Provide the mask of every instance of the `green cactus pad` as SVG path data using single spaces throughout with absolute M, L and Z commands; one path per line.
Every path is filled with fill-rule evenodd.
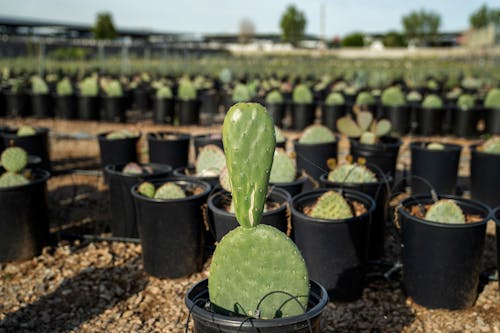
M 375 128 L 374 132 L 377 137 L 381 137 L 385 135 L 389 134 L 392 128 L 392 125 L 390 121 L 386 119 L 381 119 L 375 124 Z
M 381 97 L 381 101 L 384 106 L 391 107 L 399 107 L 405 105 L 405 98 L 403 93 L 400 88 L 396 87 L 390 87 L 386 89 L 382 93 Z
M 246 102 L 250 101 L 251 98 L 249 90 L 247 86 L 241 83 L 237 83 L 239 84 L 236 84 L 233 90 L 232 98 L 233 102 Z
M 432 150 L 444 150 L 445 148 L 445 146 L 443 144 L 439 143 L 430 143 L 427 145 L 427 149 Z
M 364 92 L 359 93 L 356 99 L 356 104 L 359 105 L 370 106 L 374 104 L 375 104 L 375 100 L 372 94 L 369 92 L 364 91 Z
M 273 227 L 266 225 L 259 225 L 254 228 L 238 227 L 227 234 L 217 246 L 212 259 L 208 284 L 210 301 L 214 305 L 225 310 L 252 317 L 256 317 L 257 306 L 261 300 L 259 317 L 265 319 L 298 315 L 303 313 L 302 307 L 291 297 L 282 293 L 268 294 L 277 291 L 285 292 L 297 297 L 303 307 L 307 305 L 309 289 L 309 282 L 307 270 L 304 260 L 295 244 L 283 233 Z
M 150 198 L 154 198 L 156 190 L 154 185 L 152 183 L 146 182 L 142 182 L 137 189 L 138 193 L 142 194 L 142 195 Z
M 167 182 L 157 189 L 154 198 L 163 200 L 184 198 L 187 196 L 186 195 L 182 188 L 176 184 L 172 182 Z
M 266 103 L 271 104 L 279 104 L 283 103 L 284 100 L 282 94 L 276 89 L 273 90 L 267 94 L 266 99 Z
M 460 96 L 457 101 L 457 107 L 461 110 L 469 110 L 474 108 L 475 104 L 475 97 L 469 94 L 464 94 Z
M 347 219 L 353 217 L 353 213 L 351 208 L 349 204 L 343 196 L 337 192 L 333 191 L 327 191 L 318 198 L 318 199 L 307 215 L 314 218 L 333 220 Z
M 231 192 L 231 186 L 230 179 L 227 167 L 224 167 L 221 171 L 219 177 L 219 182 L 222 188 L 228 192 Z
M 135 175 L 142 174 L 144 171 L 142 167 L 138 164 L 134 162 L 129 162 L 131 163 L 126 164 L 122 170 L 122 173 L 130 175 Z
M 276 143 L 282 143 L 286 141 L 286 138 L 284 134 L 283 135 L 283 131 L 276 126 L 275 127 L 275 133 Z
M 363 111 L 362 111 L 358 113 L 356 118 L 358 125 L 361 129 L 363 131 L 367 131 L 372 123 L 373 119 L 373 116 L 371 112 Z
M 375 134 L 371 132 L 364 132 L 361 136 L 359 142 L 360 140 L 360 143 L 369 145 L 376 144 L 377 142 L 377 138 Z
M 417 91 L 411 91 L 406 95 L 406 99 L 411 102 L 418 102 L 422 100 L 422 95 Z
M 34 127 L 26 126 L 21 126 L 17 131 L 17 136 L 28 136 L 35 135 L 36 133 L 36 129 L 32 128 Z
M 298 142 L 302 144 L 318 144 L 334 142 L 337 140 L 334 134 L 328 127 L 321 125 L 311 125 L 306 128 L 303 133 Z
M 10 172 L 6 172 L 0 176 L 0 187 L 10 187 L 24 185 L 29 183 L 29 181 L 24 175 Z
M 215 145 L 205 145 L 199 152 L 197 159 L 195 163 L 196 174 L 200 176 L 216 176 L 220 175 L 221 170 L 225 167 L 226 161 L 223 150 Z
M 339 183 L 373 183 L 377 182 L 377 178 L 375 174 L 365 166 L 357 164 L 351 164 L 347 163 L 338 166 L 328 174 L 328 180 L 332 182 Z
M 184 101 L 195 100 L 197 96 L 197 93 L 196 88 L 192 82 L 188 79 L 182 79 L 179 84 L 178 92 L 178 96 L 180 99 Z
M 426 96 L 422 103 L 422 107 L 426 109 L 438 109 L 443 107 L 443 103 L 440 97 L 436 95 L 432 94 L 427 96 Z
M 438 201 L 431 206 L 427 211 L 425 215 L 425 220 L 436 222 L 456 224 L 465 224 L 465 217 L 461 209 L 454 201 L 450 200 L 443 199 Z
M 294 181 L 297 172 L 294 160 L 289 157 L 283 149 L 276 149 L 274 154 L 274 158 L 269 181 L 272 183 L 286 183 Z
M 105 138 L 108 140 L 117 140 L 136 137 L 139 135 L 128 130 L 120 130 L 118 131 L 113 131 L 107 134 Z
M 300 84 L 294 88 L 293 93 L 292 99 L 295 104 L 309 104 L 313 102 L 313 95 L 309 87 L 305 84 Z
M 496 88 L 492 89 L 488 92 L 484 101 L 484 107 L 489 108 L 495 109 L 499 109 L 500 107 L 500 88 Z
M 344 116 L 344 117 L 338 119 L 337 122 L 337 127 L 340 132 L 345 135 L 351 138 L 358 138 L 362 135 L 363 131 L 362 130 L 358 125 L 352 118 L 348 116 Z
M 345 104 L 345 100 L 342 94 L 338 92 L 331 92 L 327 97 L 325 100 L 325 104 L 329 106 L 336 105 L 343 105 Z
M 23 170 L 26 166 L 28 161 L 28 156 L 25 150 L 19 147 L 9 147 L 2 152 L 1 157 L 1 162 L 4 169 L 10 172 L 14 173 L 18 173 Z
M 483 152 L 493 154 L 500 154 L 500 137 L 493 137 L 486 141 L 480 146 Z

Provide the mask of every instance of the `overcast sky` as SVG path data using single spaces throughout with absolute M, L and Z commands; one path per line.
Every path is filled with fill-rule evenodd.
M 279 33 L 279 18 L 287 5 L 293 3 L 307 15 L 307 33 L 320 35 L 320 8 L 323 3 L 326 11 L 326 21 L 325 28 L 327 37 L 342 36 L 352 31 L 385 32 L 392 29 L 401 30 L 401 17 L 412 10 L 424 8 L 438 12 L 442 18 L 441 30 L 446 32 L 467 29 L 469 15 L 483 3 L 487 3 L 489 7 L 500 7 L 500 0 L 491 1 L 469 0 L 296 0 L 254 0 L 250 1 L 232 0 L 71 0 L 0 0 L 0 16 L 17 17 L 29 17 L 79 23 L 92 24 L 98 11 L 112 11 L 115 26 L 129 28 L 142 28 L 168 32 L 213 33 L 237 33 L 240 21 L 244 18 L 253 20 L 257 33 Z

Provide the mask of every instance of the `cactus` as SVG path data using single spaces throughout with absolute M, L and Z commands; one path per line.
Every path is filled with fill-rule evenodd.
M 496 88 L 492 89 L 488 92 L 484 101 L 484 107 L 494 109 L 500 109 L 500 88 Z
M 134 162 L 129 162 L 131 163 L 126 164 L 122 170 L 122 173 L 129 175 L 136 175 L 144 173 L 144 171 L 142 167 L 138 164 Z
M 480 79 L 471 76 L 467 76 L 465 77 L 464 77 L 461 83 L 462 87 L 466 88 L 467 89 L 471 89 L 475 90 L 479 88 L 480 88 L 482 83 Z
M 226 165 L 221 171 L 219 177 L 219 182 L 222 188 L 228 192 L 231 192 L 231 185 L 228 170 Z
M 373 183 L 377 182 L 377 178 L 375 174 L 365 166 L 357 163 L 345 163 L 335 167 L 328 175 L 328 180 L 332 182 L 339 183 Z
M 29 183 L 29 181 L 24 175 L 10 172 L 4 172 L 0 177 L 0 188 L 6 187 L 10 187 L 24 185 Z
M 443 199 L 434 203 L 427 211 L 425 215 L 425 220 L 436 222 L 456 224 L 465 224 L 465 217 L 460 207 L 452 200 Z
M 297 170 L 293 159 L 289 157 L 283 149 L 279 148 L 275 150 L 274 157 L 269 180 L 272 183 L 285 183 L 292 182 L 295 178 Z
M 379 138 L 389 133 L 392 127 L 391 123 L 386 119 L 381 119 L 378 121 L 373 120 L 373 116 L 370 112 L 362 111 L 357 114 L 356 122 L 349 116 L 345 116 L 337 120 L 337 127 L 340 132 L 351 138 L 360 138 L 360 142 L 364 144 L 376 144 Z
M 443 144 L 439 143 L 432 142 L 434 143 L 429 143 L 426 147 L 427 149 L 432 150 L 444 150 L 445 148 L 446 147 Z
M 443 103 L 440 97 L 434 94 L 429 94 L 431 95 L 426 96 L 421 105 L 423 107 L 421 108 L 430 109 L 438 109 L 443 107 Z
M 129 138 L 133 138 L 138 136 L 137 134 L 127 130 L 120 130 L 118 131 L 113 131 L 107 134 L 106 137 L 107 140 L 117 140 Z
M 371 106 L 375 104 L 375 100 L 373 96 L 370 92 L 362 91 L 364 92 L 359 93 L 356 98 L 356 105 L 365 106 Z
M 239 103 L 230 108 L 225 118 L 223 126 L 223 139 L 232 191 L 236 217 L 241 226 L 228 233 L 217 246 L 213 256 L 208 284 L 210 302 L 216 307 L 243 315 L 262 318 L 287 317 L 303 313 L 302 307 L 287 294 L 293 295 L 305 308 L 308 299 L 309 281 L 305 262 L 295 244 L 284 234 L 273 227 L 266 225 L 259 225 L 264 206 L 275 147 L 275 136 L 272 118 L 261 105 L 254 103 Z
M 438 90 L 439 87 L 437 82 L 433 79 L 431 79 L 427 81 L 427 87 L 428 89 L 433 91 Z
M 121 85 L 119 81 L 117 80 L 112 80 L 103 85 L 103 89 L 107 96 L 110 97 L 122 97 L 123 95 L 123 90 Z
M 500 137 L 493 137 L 485 141 L 481 146 L 477 147 L 482 151 L 486 153 L 495 154 L 500 154 Z
M 48 93 L 49 91 L 48 85 L 46 83 L 41 77 L 37 76 L 33 76 L 31 79 L 32 86 L 32 90 L 33 94 L 40 95 L 44 95 Z
M 157 90 L 156 93 L 156 98 L 159 99 L 171 99 L 173 96 L 171 89 L 167 86 L 162 84 Z
M 14 94 L 18 94 L 22 93 L 25 88 L 25 83 L 23 80 L 23 79 L 18 78 L 16 79 L 12 79 L 11 82 L 10 92 Z
M 343 105 L 345 104 L 345 100 L 342 94 L 338 92 L 331 92 L 327 97 L 325 101 L 326 106 Z
M 28 161 L 28 156 L 25 150 L 21 148 L 17 147 L 9 147 L 3 151 L 0 158 L 2 166 L 6 171 L 0 178 L 0 187 L 6 187 L 22 185 L 29 183 L 29 180 L 23 175 L 21 173 L 26 166 Z
M 276 125 L 275 127 L 275 131 L 276 143 L 282 143 L 286 141 L 286 138 L 281 129 L 279 129 Z
M 154 199 L 166 200 L 171 199 L 179 199 L 187 197 L 183 189 L 178 185 L 172 182 L 167 182 L 161 186 L 157 189 L 154 195 Z
M 458 87 L 455 87 L 446 94 L 446 98 L 451 100 L 458 99 L 462 93 L 462 89 Z
M 294 103 L 297 104 L 311 104 L 313 101 L 313 95 L 310 89 L 307 85 L 303 84 L 299 84 L 294 88 L 292 98 Z
M 142 182 L 137 189 L 138 193 L 149 198 L 154 198 L 156 190 L 154 185 L 152 183 L 146 182 Z
M 460 96 L 457 101 L 457 107 L 461 110 L 469 110 L 475 107 L 475 97 L 469 94 L 464 94 Z
M 334 134 L 330 129 L 325 126 L 321 125 L 311 125 L 306 128 L 303 133 L 298 142 L 302 144 L 318 144 L 334 142 L 337 140 Z
M 233 102 L 246 102 L 250 101 L 251 97 L 247 86 L 241 83 L 237 83 L 239 84 L 236 84 L 233 90 L 232 97 Z
M 79 82 L 78 86 L 81 95 L 87 97 L 94 97 L 98 95 L 99 91 L 99 87 L 97 78 L 93 76 L 90 76 Z
M 188 79 L 182 79 L 179 84 L 178 91 L 178 96 L 182 101 L 186 101 L 195 100 L 197 96 L 197 92 L 195 87 L 193 83 Z
M 73 95 L 73 87 L 69 79 L 66 77 L 57 83 L 56 89 L 57 95 L 62 96 L 68 96 Z
M 232 74 L 231 70 L 227 68 L 223 68 L 219 73 L 219 80 L 222 82 L 226 84 L 228 84 L 231 82 L 232 78 Z
M 279 104 L 283 103 L 284 100 L 282 94 L 276 89 L 274 89 L 266 95 L 266 103 L 269 104 Z
M 406 103 L 404 95 L 400 88 L 396 87 L 389 87 L 382 92 L 381 99 L 382 105 L 386 106 L 387 107 L 399 107 L 405 105 Z
M 319 197 L 315 204 L 311 208 L 307 215 L 314 218 L 333 220 L 338 220 L 352 218 L 353 214 L 351 207 L 344 197 L 340 193 L 333 191 L 327 191 Z
M 406 95 L 406 99 L 410 102 L 420 102 L 422 99 L 422 95 L 417 91 L 411 91 Z
M 199 176 L 218 176 L 226 164 L 224 153 L 221 148 L 215 145 L 207 145 L 202 148 L 199 153 L 195 163 L 196 174 Z
M 32 127 L 28 126 L 22 126 L 18 128 L 16 135 L 19 136 L 23 137 L 24 136 L 28 136 L 35 135 L 36 133 L 36 129 Z

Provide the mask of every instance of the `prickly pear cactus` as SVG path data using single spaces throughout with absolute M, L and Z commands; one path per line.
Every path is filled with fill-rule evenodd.
M 245 84 L 239 83 L 234 87 L 232 97 L 233 102 L 246 102 L 250 100 L 251 98 L 248 87 Z
M 177 199 L 184 198 L 187 196 L 186 195 L 184 191 L 181 187 L 176 184 L 172 182 L 167 182 L 157 189 L 154 196 L 155 199 L 167 200 L 170 199 Z
M 22 126 L 20 127 L 19 127 L 16 134 L 18 135 L 16 136 L 28 136 L 35 135 L 37 130 L 32 127 L 28 126 Z
M 346 219 L 353 217 L 353 213 L 351 208 L 349 204 L 343 196 L 337 192 L 333 191 L 328 191 L 323 194 L 319 197 L 317 201 L 307 215 L 314 218 L 333 220 Z
M 275 131 L 276 143 L 282 143 L 286 141 L 286 138 L 281 129 L 279 129 L 276 125 L 275 127 Z
M 292 98 L 294 103 L 297 104 L 309 104 L 313 102 L 313 95 L 309 87 L 305 84 L 299 84 L 294 88 Z
M 0 187 L 10 187 L 24 185 L 29 183 L 29 181 L 24 175 L 11 172 L 6 172 L 0 176 Z
M 196 174 L 200 176 L 216 176 L 220 175 L 221 170 L 225 167 L 226 163 L 226 159 L 224 153 L 222 149 L 215 145 L 207 145 L 202 148 L 199 153 L 197 159 L 195 163 Z
M 365 166 L 355 163 L 353 164 L 347 163 L 336 166 L 328 175 L 328 180 L 332 182 L 339 183 L 373 183 L 377 182 L 377 178 L 375 174 Z
M 500 88 L 495 88 L 493 89 L 492 89 L 488 92 L 484 101 L 484 106 L 487 108 L 497 109 L 500 108 Z
M 131 163 L 126 164 L 122 170 L 123 173 L 129 175 L 135 175 L 142 174 L 144 171 L 142 167 L 138 164 L 134 162 L 129 162 Z
M 430 143 L 427 145 L 427 149 L 432 150 L 444 150 L 445 148 L 445 146 L 443 144 L 439 143 Z
M 121 139 L 132 138 L 137 136 L 137 134 L 127 130 L 122 130 L 118 131 L 113 131 L 111 132 L 106 135 L 106 139 L 111 140 L 119 140 Z
M 330 129 L 325 126 L 321 125 L 311 125 L 306 128 L 298 142 L 302 144 L 319 144 L 324 143 L 335 142 L 336 138 L 334 134 Z
M 219 182 L 222 188 L 228 192 L 231 192 L 231 185 L 228 171 L 227 167 L 224 167 L 221 171 L 220 175 L 219 176 Z
M 286 183 L 294 181 L 297 172 L 295 163 L 293 159 L 289 157 L 283 149 L 275 149 L 273 164 L 271 170 L 269 182 L 274 183 Z
M 308 274 L 304 260 L 295 244 L 284 234 L 275 228 L 265 225 L 259 225 L 265 202 L 269 177 L 275 148 L 275 138 L 273 122 L 265 108 L 255 103 L 238 103 L 229 110 L 224 121 L 223 130 L 223 138 L 231 184 L 236 217 L 241 226 L 228 233 L 217 246 L 213 256 L 208 284 L 210 301 L 217 308 L 247 316 L 263 318 L 286 317 L 303 313 L 302 307 L 307 305 L 309 286 Z M 289 293 L 297 298 L 291 299 Z
M 432 94 L 427 96 L 426 96 L 422 103 L 422 107 L 426 109 L 438 109 L 443 107 L 443 103 L 440 97 L 436 95 Z
M 465 224 L 465 217 L 461 209 L 454 201 L 450 200 L 442 199 L 433 204 L 427 211 L 425 215 L 425 220 L 436 222 L 456 224 Z
M 364 144 L 374 144 L 378 143 L 380 137 L 389 134 L 392 128 L 391 122 L 386 119 L 381 119 L 377 121 L 373 120 L 373 117 L 371 113 L 366 111 L 362 111 L 357 114 L 356 122 L 349 116 L 345 116 L 337 120 L 337 129 L 343 134 L 351 138 L 360 138 L 360 142 Z
M 372 94 L 369 92 L 364 91 L 364 92 L 359 93 L 356 99 L 356 104 L 359 105 L 370 106 L 374 104 L 375 104 L 375 100 Z
M 338 105 L 343 105 L 345 104 L 345 100 L 342 94 L 338 92 L 331 92 L 327 97 L 325 100 L 325 104 L 329 106 Z
M 483 143 L 480 147 L 481 148 L 483 152 L 493 154 L 500 154 L 500 137 L 492 137 Z
M 384 106 L 391 107 L 399 107 L 405 105 L 406 101 L 403 93 L 400 88 L 396 87 L 390 87 L 386 89 L 382 93 L 381 97 L 381 101 Z
M 18 173 L 22 171 L 26 167 L 28 160 L 28 156 L 25 150 L 19 147 L 9 147 L 2 152 L 1 157 L 1 162 L 4 169 L 9 172 L 14 173 Z
M 137 189 L 138 193 L 150 198 L 154 198 L 156 190 L 154 185 L 152 183 L 146 182 L 142 182 Z

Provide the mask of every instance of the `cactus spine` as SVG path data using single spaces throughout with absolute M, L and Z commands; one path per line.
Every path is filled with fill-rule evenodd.
M 461 209 L 454 201 L 450 200 L 443 199 L 438 201 L 431 206 L 427 211 L 425 215 L 425 220 L 436 222 L 456 224 L 465 224 L 465 217 Z

